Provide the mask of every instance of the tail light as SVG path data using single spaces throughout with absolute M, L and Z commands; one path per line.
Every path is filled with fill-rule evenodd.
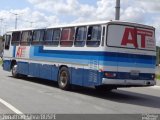
M 113 78 L 117 76 L 116 73 L 113 73 L 105 72 L 105 77 Z

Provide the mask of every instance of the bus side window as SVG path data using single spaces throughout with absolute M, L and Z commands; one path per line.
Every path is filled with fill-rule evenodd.
M 102 44 L 100 45 L 104 46 L 104 41 L 106 28 L 104 27 L 103 28 L 102 40 Z
M 34 32 L 33 30 L 33 35 L 32 44 L 43 44 L 44 40 L 44 35 L 45 31 L 43 30 L 35 30 Z
M 20 44 L 23 45 L 29 45 L 32 37 L 32 32 L 30 31 L 23 31 L 22 34 L 22 36 Z
M 53 29 L 47 29 L 45 32 L 45 38 L 44 36 L 45 40 L 44 38 L 44 44 L 47 45 L 52 45 L 53 41 Z
M 61 34 L 61 30 L 60 29 L 56 29 L 54 30 L 53 41 L 53 45 L 58 46 L 59 44 L 60 36 Z
M 5 50 L 9 50 L 10 45 L 11 35 L 5 35 Z
M 74 35 L 75 33 L 75 29 L 73 28 L 63 28 L 61 38 L 60 45 L 66 47 L 71 47 L 73 45 Z
M 12 35 L 12 40 L 11 44 L 14 45 L 19 45 L 20 40 L 21 36 L 21 32 L 17 31 L 19 32 L 13 32 Z
M 87 32 L 87 28 L 85 27 L 77 27 L 76 32 L 74 45 L 77 47 L 83 47 L 85 44 Z
M 102 32 L 101 28 L 102 30 L 101 26 L 90 26 L 88 29 L 87 42 L 87 46 L 92 47 L 98 47 L 100 45 L 101 37 L 101 30 Z

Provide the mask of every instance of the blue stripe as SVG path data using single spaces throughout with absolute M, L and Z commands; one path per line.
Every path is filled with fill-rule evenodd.
M 13 52 L 12 57 L 15 57 L 16 55 L 15 56 L 16 52 L 16 46 L 13 46 Z
M 155 66 L 156 60 L 156 56 L 144 55 L 138 55 L 125 53 L 107 52 L 103 52 L 85 51 L 67 51 L 49 50 L 43 50 L 43 47 L 41 46 L 33 46 L 35 47 L 31 47 L 31 52 L 30 57 L 34 59 L 47 60 L 45 59 L 52 61 L 66 62 L 73 63 L 78 64 L 76 63 L 88 64 L 88 62 L 91 58 L 92 56 L 92 59 L 97 59 L 98 57 L 99 62 L 103 64 L 103 65 L 110 66 L 117 66 L 118 63 L 118 66 L 127 67 L 137 67 L 150 68 L 154 68 Z M 100 61 L 105 61 L 104 63 Z M 135 63 L 137 64 L 132 64 Z

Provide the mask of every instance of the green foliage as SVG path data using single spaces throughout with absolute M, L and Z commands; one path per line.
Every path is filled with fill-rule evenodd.
M 160 75 L 156 75 L 156 80 L 160 80 Z
M 3 61 L 1 59 L 0 61 L 0 65 L 2 65 Z

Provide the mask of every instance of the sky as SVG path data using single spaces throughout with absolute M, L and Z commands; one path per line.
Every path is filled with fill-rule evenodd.
M 15 17 L 14 13 L 18 14 L 18 23 L 17 25 L 18 29 L 25 28 L 29 28 L 33 27 L 36 28 L 40 28 L 57 25 L 62 24 L 66 24 L 84 22 L 95 21 L 114 20 L 115 18 L 115 6 L 116 0 L 1 0 L 0 3 L 0 34 L 1 34 L 9 30 L 14 29 L 15 25 Z M 121 0 L 121 13 L 120 20 L 124 21 L 133 22 L 154 26 L 156 29 L 156 42 L 159 47 L 160 45 L 160 0 Z

